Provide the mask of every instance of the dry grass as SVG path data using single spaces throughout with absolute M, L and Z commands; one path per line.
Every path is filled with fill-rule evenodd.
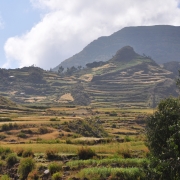
M 1 144 L 1 147 L 8 147 L 14 150 L 22 148 L 27 149 L 31 148 L 33 152 L 38 153 L 45 153 L 49 148 L 49 147 L 57 149 L 59 153 L 64 154 L 76 154 L 78 150 L 78 149 L 82 147 L 82 145 L 66 144 Z M 133 142 L 133 145 L 131 142 L 127 142 L 125 143 L 120 143 L 122 144 L 116 143 L 103 144 L 92 146 L 87 146 L 94 150 L 96 153 L 101 154 L 106 154 L 113 155 L 119 153 L 119 152 L 128 150 L 135 151 L 141 151 L 148 152 L 148 150 L 146 146 L 145 146 L 143 142 Z
M 74 101 L 74 99 L 70 93 L 69 93 L 62 95 L 59 100 L 59 102 L 62 101 Z

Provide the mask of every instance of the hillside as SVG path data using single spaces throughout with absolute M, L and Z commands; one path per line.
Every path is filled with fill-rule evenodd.
M 16 103 L 15 103 L 8 99 L 1 96 L 0 97 L 0 105 L 1 109 L 3 107 L 13 107 L 17 106 Z
M 91 98 L 91 104 L 95 106 L 109 106 L 114 105 L 124 107 L 151 107 L 155 106 L 157 102 L 161 99 L 166 97 L 170 95 L 177 96 L 176 88 L 174 79 L 175 75 L 171 72 L 167 70 L 162 68 L 157 64 L 151 58 L 144 56 L 139 55 L 134 52 L 133 48 L 127 46 L 118 51 L 114 57 L 102 65 L 97 67 L 91 68 L 87 70 L 87 74 L 82 75 L 80 79 L 84 79 L 89 76 L 89 81 L 86 85 L 86 91 L 90 94 Z
M 180 62 L 172 61 L 173 62 L 168 62 L 163 64 L 162 67 L 167 70 L 173 72 L 177 77 L 179 74 L 180 66 Z
M 77 105 L 105 106 L 109 107 L 113 106 L 126 107 L 153 107 L 163 98 L 171 95 L 176 96 L 178 95 L 175 83 L 175 79 L 178 75 L 172 71 L 161 67 L 153 60 L 150 57 L 136 53 L 132 47 L 126 46 L 117 51 L 117 53 L 109 60 L 105 62 L 101 61 L 87 64 L 87 68 L 77 69 L 79 68 L 73 68 L 59 74 L 54 72 L 44 70 L 37 67 L 26 67 L 19 69 L 8 69 L 10 70 L 0 69 L 0 94 L 11 99 L 12 100 L 17 103 L 34 106 L 38 105 L 43 106 L 50 106 L 52 105 L 57 106 L 65 104 L 68 105 Z
M 130 27 L 126 27 L 115 33 L 109 36 L 105 37 L 101 37 L 95 40 L 88 45 L 80 52 L 69 58 L 65 60 L 57 66 L 57 67 L 53 69 L 57 71 L 59 66 L 67 67 L 76 66 L 84 66 L 89 63 L 96 61 L 106 61 L 112 58 L 113 55 L 121 48 L 128 45 L 133 47 L 136 52 L 140 54 L 145 54 L 152 57 L 158 64 L 162 64 L 166 62 L 173 61 L 180 61 L 180 27 L 171 26 L 163 25 L 158 25 L 156 26 L 148 26 Z

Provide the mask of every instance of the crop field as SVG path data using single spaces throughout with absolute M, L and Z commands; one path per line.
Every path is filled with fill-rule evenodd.
M 145 119 L 147 115 L 152 113 L 153 109 L 140 109 L 116 108 L 104 107 L 98 108 L 87 106 L 72 106 L 37 108 L 38 107 L 17 107 L 16 110 L 6 109 L 1 109 L 0 114 L 0 139 L 1 173 L 2 179 L 5 173 L 12 177 L 16 176 L 13 170 L 11 173 L 6 167 L 8 158 L 13 152 L 17 157 L 17 163 L 11 167 L 18 169 L 20 162 L 29 156 L 34 160 L 35 168 L 27 177 L 32 174 L 37 175 L 39 179 L 43 179 L 45 170 L 49 169 L 48 179 L 53 179 L 56 175 L 61 177 L 61 179 L 78 179 L 80 180 L 85 178 L 90 180 L 113 179 L 144 179 L 144 175 L 141 171 L 142 167 L 148 164 L 147 156 L 149 151 L 145 144 Z M 51 166 L 55 168 L 55 171 L 51 171 Z M 23 155 L 29 153 L 29 155 Z

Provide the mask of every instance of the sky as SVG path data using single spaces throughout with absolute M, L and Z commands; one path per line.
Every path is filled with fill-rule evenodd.
M 0 68 L 16 68 L 34 65 L 47 70 L 56 66 L 61 62 L 79 52 L 87 45 L 94 40 L 101 36 L 108 36 L 124 27 L 131 26 L 168 25 L 180 26 L 180 0 L 99 0 L 17 0 L 0 0 Z

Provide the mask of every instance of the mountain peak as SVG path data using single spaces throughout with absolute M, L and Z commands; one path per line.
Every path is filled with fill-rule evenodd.
M 123 61 L 127 62 L 130 61 L 135 58 L 138 54 L 135 53 L 134 49 L 130 46 L 126 46 L 117 51 L 115 56 L 112 58 L 112 61 Z

